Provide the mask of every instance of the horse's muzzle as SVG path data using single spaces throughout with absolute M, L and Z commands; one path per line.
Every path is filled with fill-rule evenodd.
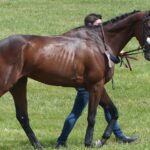
M 146 60 L 150 61 L 150 50 L 145 52 L 144 51 L 144 56 Z

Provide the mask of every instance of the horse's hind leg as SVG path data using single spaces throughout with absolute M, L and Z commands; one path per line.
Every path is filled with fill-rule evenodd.
M 111 100 L 105 89 L 104 89 L 100 102 L 100 104 L 101 106 L 106 108 L 106 106 L 109 111 L 111 116 L 111 119 L 108 124 L 103 134 L 102 139 L 101 141 L 97 142 L 97 143 L 96 145 L 100 147 L 101 146 L 105 144 L 106 142 L 110 137 L 113 131 L 114 126 L 118 118 L 118 112 L 116 107 Z
M 29 139 L 31 143 L 34 147 L 35 148 L 40 148 L 42 147 L 40 143 L 38 141 L 35 135 L 30 126 L 28 117 L 27 106 L 26 89 L 27 83 L 27 79 L 28 78 L 24 77 L 19 80 L 18 81 L 13 87 L 14 88 L 11 88 L 10 92 L 12 95 L 13 96 L 16 110 L 16 116 L 21 125 Z

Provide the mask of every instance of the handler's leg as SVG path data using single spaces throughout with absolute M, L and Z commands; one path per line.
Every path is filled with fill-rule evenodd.
M 29 140 L 34 147 L 35 148 L 42 148 L 41 144 L 40 144 L 31 128 L 29 122 L 27 110 L 27 104 L 26 91 L 27 79 L 26 77 L 21 79 L 13 86 L 13 87 L 10 91 L 14 99 L 16 111 L 16 116 L 21 125 L 29 139 Z
M 56 149 L 57 148 L 59 148 L 61 146 L 66 146 L 66 142 L 68 137 L 74 126 L 79 117 L 80 117 L 83 110 L 87 104 L 89 99 L 89 92 L 87 91 L 83 88 L 80 88 L 76 91 L 78 91 L 74 104 L 74 105 L 71 112 L 66 119 L 64 123 L 64 125 L 62 131 L 62 132 L 59 137 L 57 141 Z

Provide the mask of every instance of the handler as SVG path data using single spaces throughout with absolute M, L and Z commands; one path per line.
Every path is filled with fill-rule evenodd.
M 75 99 L 74 105 L 71 112 L 66 119 L 64 123 L 64 125 L 61 133 L 57 140 L 56 148 L 58 148 L 62 146 L 66 146 L 67 139 L 73 128 L 76 122 L 81 115 L 83 110 L 86 106 L 88 102 L 89 98 L 89 93 L 83 88 L 78 88 L 77 91 L 77 95 Z M 117 121 L 114 127 L 113 132 L 115 136 L 117 141 L 125 143 L 130 143 L 138 139 L 136 138 L 138 137 L 131 137 L 124 135 L 124 134 L 121 129 L 118 122 Z M 95 13 L 91 14 L 90 14 L 85 17 L 84 22 L 85 26 L 88 27 L 100 26 L 102 22 L 102 16 L 98 14 L 93 14 Z M 100 101 L 99 105 L 104 109 L 105 117 L 105 118 L 108 123 L 111 119 L 111 116 L 109 110 L 102 105 Z

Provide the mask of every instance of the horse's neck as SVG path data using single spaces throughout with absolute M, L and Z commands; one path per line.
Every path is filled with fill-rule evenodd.
M 129 16 L 117 22 L 104 25 L 104 30 L 108 44 L 109 44 L 115 55 L 118 55 L 121 50 L 122 50 L 132 37 L 136 37 L 136 38 L 139 42 L 141 46 L 142 42 L 141 44 L 142 32 L 142 22 L 144 15 L 145 17 L 145 12 L 140 12 Z
M 115 55 L 118 55 L 119 53 L 125 46 L 133 36 L 133 33 L 130 27 L 126 28 L 123 29 L 115 32 L 111 32 L 110 30 L 106 30 L 108 29 L 104 27 L 104 30 L 106 38 L 107 41 L 109 46 L 110 46 L 113 51 Z

